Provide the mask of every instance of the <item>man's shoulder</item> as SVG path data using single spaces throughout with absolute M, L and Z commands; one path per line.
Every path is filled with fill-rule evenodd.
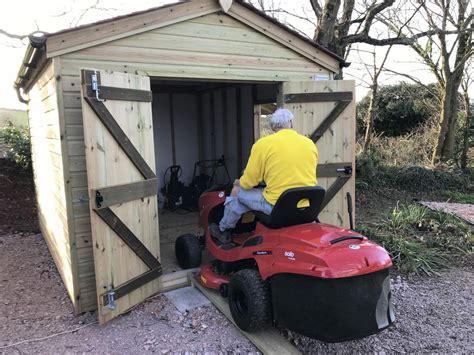
M 302 134 L 298 133 L 297 134 L 297 139 L 298 139 L 306 143 L 307 144 L 315 145 L 313 144 L 315 144 L 313 140 L 308 137 Z

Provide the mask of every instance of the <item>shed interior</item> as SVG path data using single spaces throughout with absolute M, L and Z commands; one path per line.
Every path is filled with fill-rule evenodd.
M 166 194 L 162 189 L 170 180 L 171 175 L 169 167 L 175 165 L 180 166 L 179 179 L 186 187 L 192 183 L 194 177 L 201 173 L 212 176 L 215 170 L 215 178 L 208 185 L 220 184 L 237 179 L 245 167 L 253 143 L 260 135 L 260 105 L 276 103 L 279 83 L 255 83 L 204 81 L 177 81 L 152 78 L 151 83 L 153 98 L 152 104 L 156 169 L 159 180 L 158 202 L 159 200 L 160 247 L 161 261 L 164 273 L 168 273 L 180 270 L 174 254 L 174 242 L 178 236 L 186 233 L 203 234 L 198 225 L 198 212 L 186 205 L 186 201 L 171 209 L 166 206 Z M 222 157 L 225 159 L 225 167 L 221 166 L 214 169 L 214 163 Z M 199 167 L 194 165 L 200 161 L 206 161 Z

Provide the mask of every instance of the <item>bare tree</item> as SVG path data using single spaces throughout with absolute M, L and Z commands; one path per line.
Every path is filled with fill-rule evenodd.
M 371 140 L 374 132 L 374 123 L 377 112 L 377 106 L 379 82 L 379 77 L 383 70 L 390 53 L 392 46 L 389 46 L 384 55 L 379 65 L 377 62 L 377 52 L 374 46 L 372 51 L 367 51 L 372 57 L 372 64 L 367 63 L 360 55 L 360 49 L 357 49 L 360 58 L 370 79 L 369 86 L 370 89 L 369 94 L 369 105 L 365 120 L 365 128 L 363 150 L 366 151 L 370 148 Z
M 420 11 L 417 22 L 401 28 L 404 22 L 398 14 L 394 13 L 389 17 L 385 17 L 382 21 L 395 33 L 399 33 L 401 38 L 412 38 L 413 42 L 409 44 L 434 75 L 442 91 L 437 139 L 433 153 L 432 162 L 436 164 L 453 158 L 455 139 L 455 132 L 458 113 L 458 92 L 466 63 L 473 54 L 472 44 L 473 16 L 472 9 L 469 5 L 470 0 L 436 0 L 427 2 L 420 0 L 414 0 L 414 4 Z M 428 26 L 430 30 L 424 32 L 425 36 L 421 40 L 419 28 Z
M 464 116 L 465 120 L 463 126 L 463 133 L 462 148 L 460 160 L 460 167 L 464 170 L 467 166 L 468 151 L 470 147 L 470 142 L 471 130 L 470 130 L 474 112 L 472 110 L 471 97 L 470 99 L 469 90 L 470 86 L 474 84 L 474 70 L 472 66 L 474 64 L 472 60 L 469 60 L 467 63 L 463 79 L 461 84 L 462 90 L 462 94 L 464 110 Z

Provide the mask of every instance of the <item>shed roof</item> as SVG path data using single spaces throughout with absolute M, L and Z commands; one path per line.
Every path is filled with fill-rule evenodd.
M 217 0 L 186 0 L 132 13 L 52 33 L 46 34 L 41 38 L 35 37 L 30 37 L 30 43 L 27 48 L 24 59 L 15 82 L 15 86 L 18 90 L 22 88 L 27 90 L 34 82 L 36 77 L 49 58 L 57 56 L 147 31 L 224 10 Z M 242 0 L 234 0 L 227 14 L 304 56 L 310 60 L 334 72 L 344 63 L 344 59 L 306 37 L 295 31 Z

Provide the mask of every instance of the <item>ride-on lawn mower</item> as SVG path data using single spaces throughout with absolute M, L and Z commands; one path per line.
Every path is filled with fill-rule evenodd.
M 216 260 L 202 266 L 199 278 L 204 287 L 219 290 L 222 297 L 227 297 L 234 322 L 244 331 L 258 330 L 275 323 L 306 336 L 328 342 L 338 342 L 364 337 L 387 328 L 394 320 L 391 304 L 389 269 L 392 263 L 386 250 L 354 231 L 319 222 L 318 217 L 326 191 L 320 187 L 309 187 L 290 189 L 282 194 L 273 209 L 271 215 L 255 212 L 243 216 L 233 231 L 231 244 L 224 245 L 210 235 L 209 225 L 220 221 L 223 215 L 225 198 L 232 187 L 228 186 L 212 189 L 202 194 L 199 200 L 200 223 L 204 230 L 204 236 L 198 237 L 191 234 L 182 235 L 176 240 L 175 251 L 180 266 L 185 269 L 200 266 L 203 246 L 208 250 Z M 298 202 L 309 199 L 309 207 L 298 208 Z

